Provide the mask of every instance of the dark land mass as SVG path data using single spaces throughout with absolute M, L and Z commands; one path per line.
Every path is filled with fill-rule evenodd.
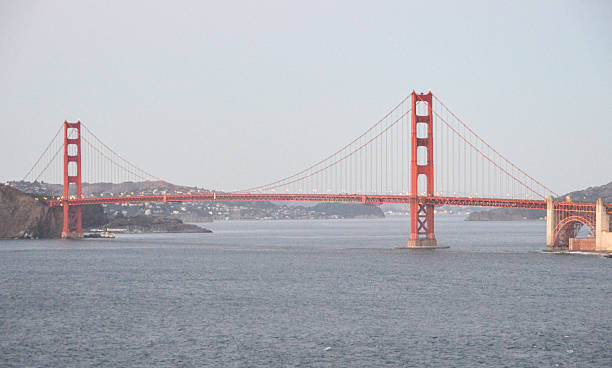
M 6 185 L 0 185 L 0 238 L 56 238 L 60 237 L 63 223 L 63 212 L 61 207 L 51 208 L 43 201 L 39 199 L 35 195 L 23 193 L 19 190 Z
M 468 221 L 504 221 L 527 220 L 532 220 L 543 219 L 546 215 L 546 211 L 542 210 L 512 209 L 504 208 L 494 209 L 474 212 L 470 213 L 466 219 Z M 612 202 L 612 182 L 604 185 L 592 187 L 582 190 L 570 192 L 555 199 L 559 201 L 566 200 L 567 196 L 571 197 L 572 201 L 579 202 L 594 202 L 601 197 L 606 204 Z
M 466 221 L 511 221 L 534 220 L 544 219 L 546 215 L 546 211 L 542 210 L 514 209 L 510 208 L 498 208 L 494 209 L 472 212 L 466 217 Z
M 211 233 L 212 231 L 193 224 L 184 224 L 181 219 L 173 218 L 157 217 L 140 215 L 131 217 L 126 217 L 119 215 L 106 224 L 105 227 L 111 231 L 114 229 L 122 229 L 132 233 Z
M 331 216 L 336 216 L 339 218 L 384 218 L 385 216 L 382 210 L 377 206 L 373 205 L 369 205 L 345 203 L 319 203 L 309 209 Z

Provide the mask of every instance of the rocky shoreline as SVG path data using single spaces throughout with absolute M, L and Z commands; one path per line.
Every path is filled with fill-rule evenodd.
M 0 238 L 29 238 L 33 239 L 42 238 L 60 238 L 63 224 L 63 214 L 61 208 L 52 208 L 48 206 L 40 196 L 24 193 L 19 190 L 6 185 L 0 185 Z

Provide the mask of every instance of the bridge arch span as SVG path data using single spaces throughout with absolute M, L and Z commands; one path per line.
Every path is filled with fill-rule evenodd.
M 579 215 L 571 215 L 559 221 L 554 230 L 553 244 L 555 248 L 567 248 L 569 245 L 569 239 L 576 237 L 583 226 L 587 226 L 592 237 L 595 233 L 595 224 L 592 218 Z

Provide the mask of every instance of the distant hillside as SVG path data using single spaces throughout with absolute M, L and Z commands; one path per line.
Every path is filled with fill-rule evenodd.
M 571 192 L 559 198 L 559 200 L 565 199 L 567 195 L 571 196 L 572 200 L 578 202 L 595 202 L 598 198 L 602 198 L 605 203 L 612 203 L 612 182 L 609 183 L 604 185 L 594 187 L 590 187 L 586 189 L 578 191 Z
M 526 220 L 532 220 L 543 219 L 546 215 L 545 211 L 536 210 L 499 208 L 489 210 L 473 212 L 465 219 L 468 221 L 503 221 Z M 607 184 L 567 193 L 555 199 L 559 201 L 565 200 L 568 195 L 574 202 L 595 202 L 598 198 L 602 198 L 607 203 L 612 203 L 612 182 Z
M 300 206 L 289 205 L 283 202 L 276 203 L 268 202 L 236 202 L 210 201 L 209 202 L 153 203 L 130 203 L 104 204 L 100 208 L 92 209 L 91 216 L 87 217 L 87 221 L 91 220 L 91 226 L 97 226 L 105 220 L 104 216 L 115 216 L 119 214 L 128 217 L 147 215 L 178 218 L 184 221 L 205 222 L 214 220 L 263 219 L 313 219 L 336 218 L 373 218 L 384 217 L 383 212 L 376 206 L 357 204 L 329 203 L 306 203 Z M 193 187 L 179 186 L 161 181 L 151 181 L 149 182 L 126 182 L 117 184 L 109 183 L 83 183 L 83 191 L 86 197 L 91 194 L 109 196 L 162 194 L 166 192 L 172 194 L 190 193 L 201 191 L 207 193 L 208 189 Z M 7 184 L 24 192 L 33 194 L 43 197 L 54 197 L 63 195 L 63 186 L 59 184 L 50 184 L 42 182 L 34 182 L 14 181 Z
M 114 194 L 125 193 L 129 193 L 133 192 L 139 194 L 143 193 L 147 194 L 160 193 L 164 191 L 172 193 L 177 192 L 181 192 L 185 193 L 191 191 L 196 191 L 200 188 L 193 187 L 181 186 L 161 181 L 147 181 L 143 182 L 104 183 L 82 183 L 82 189 L 84 193 L 105 194 L 116 193 Z M 9 185 L 27 193 L 52 196 L 59 196 L 63 195 L 63 184 L 54 184 L 38 182 L 10 181 Z
M 510 208 L 494 208 L 496 209 L 472 212 L 467 216 L 466 221 L 510 221 L 533 220 L 545 219 L 546 211 L 540 210 L 514 209 Z
M 319 203 L 309 209 L 331 216 L 336 216 L 339 218 L 384 218 L 385 216 L 382 210 L 377 206 L 373 205 L 369 205 L 346 203 Z

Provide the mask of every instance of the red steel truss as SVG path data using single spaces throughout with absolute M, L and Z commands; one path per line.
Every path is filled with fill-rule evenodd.
M 407 195 L 369 195 L 347 194 L 264 194 L 207 192 L 207 193 L 129 196 L 115 196 L 49 200 L 49 206 L 61 206 L 65 204 L 76 206 L 92 204 L 163 202 L 215 201 L 225 202 L 242 201 L 293 201 L 316 202 L 337 202 L 371 204 L 381 204 L 385 203 L 396 204 L 409 204 L 415 199 L 418 205 L 431 206 L 441 206 L 445 205 L 460 206 L 493 207 L 534 209 L 546 210 L 546 201 L 538 200 L 524 200 L 489 198 L 474 198 L 427 196 L 414 197 Z

